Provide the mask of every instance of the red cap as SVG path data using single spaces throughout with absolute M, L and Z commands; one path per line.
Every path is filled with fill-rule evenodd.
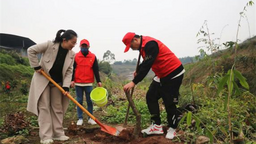
M 84 39 L 80 41 L 80 46 L 82 46 L 82 44 L 86 44 L 89 48 L 90 46 L 89 41 L 85 39 Z
M 132 32 L 128 32 L 123 38 L 122 42 L 126 45 L 126 47 L 124 51 L 124 53 L 128 51 L 130 47 L 132 39 L 133 39 L 135 35 L 136 34 Z

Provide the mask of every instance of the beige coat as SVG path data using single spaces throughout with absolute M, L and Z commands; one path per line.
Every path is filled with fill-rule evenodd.
M 50 41 L 32 46 L 27 50 L 28 54 L 29 61 L 32 68 L 36 67 L 41 66 L 49 76 L 49 72 L 53 65 L 57 56 L 59 45 L 61 43 L 54 43 L 51 41 Z M 35 72 L 33 75 L 30 87 L 27 109 L 27 110 L 37 115 L 38 115 L 38 101 L 42 93 L 46 87 L 49 82 L 44 76 L 40 74 Z M 75 52 L 71 50 L 67 53 L 63 67 L 62 73 L 63 77 L 63 83 L 62 87 L 69 87 L 71 82 Z M 67 97 L 63 95 L 63 112 L 65 113 L 68 107 L 69 101 Z M 40 63 L 38 60 L 37 54 L 38 54 L 42 53 Z

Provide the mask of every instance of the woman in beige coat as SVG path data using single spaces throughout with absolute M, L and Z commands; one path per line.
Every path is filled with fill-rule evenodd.
M 72 50 L 76 43 L 77 39 L 77 34 L 72 30 L 59 30 L 54 41 L 50 41 L 40 44 L 32 46 L 27 50 L 28 54 L 29 61 L 32 68 L 34 68 L 35 72 L 32 79 L 30 89 L 28 101 L 27 110 L 37 115 L 38 117 L 39 130 L 40 142 L 44 144 L 48 144 L 53 142 L 53 140 L 60 140 L 64 141 L 69 139 L 69 137 L 65 136 L 63 128 L 63 121 L 64 115 L 68 107 L 69 99 L 65 95 L 69 90 L 70 85 L 72 76 L 73 66 L 75 53 Z M 57 83 L 65 89 L 66 93 L 62 94 L 61 91 L 45 78 L 41 73 L 42 70 L 46 72 Z M 40 63 L 38 60 L 37 54 L 41 54 Z

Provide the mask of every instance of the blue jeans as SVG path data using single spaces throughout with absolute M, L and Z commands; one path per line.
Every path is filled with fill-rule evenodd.
M 83 95 L 85 91 L 87 105 L 87 109 L 92 115 L 93 113 L 93 105 L 91 100 L 90 95 L 91 92 L 93 87 L 91 86 L 75 86 L 76 92 L 77 101 L 83 106 Z M 78 119 L 83 119 L 83 112 L 77 105 L 77 109 Z

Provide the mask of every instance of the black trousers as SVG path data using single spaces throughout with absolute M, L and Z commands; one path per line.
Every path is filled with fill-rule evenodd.
M 182 82 L 183 77 L 183 73 L 182 75 L 173 79 L 166 80 L 162 83 L 163 82 L 159 83 L 153 80 L 146 95 L 146 99 L 148 108 L 151 115 L 151 121 L 156 124 L 160 125 L 161 123 L 159 107 L 158 99 L 162 98 L 164 103 L 165 107 L 167 113 L 168 127 L 177 128 L 178 123 L 179 121 L 178 119 L 179 113 L 177 110 L 176 104 L 178 103 L 179 92 L 180 86 Z

